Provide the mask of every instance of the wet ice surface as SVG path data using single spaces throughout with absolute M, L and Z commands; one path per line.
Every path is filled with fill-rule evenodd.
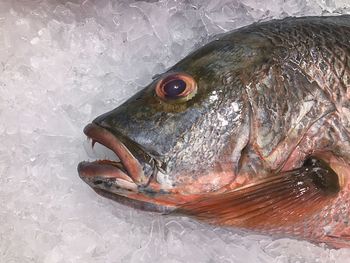
M 262 19 L 279 18 L 291 15 L 310 15 L 350 13 L 350 3 L 346 0 L 300 0 L 184 1 L 113 1 L 102 0 L 96 1 L 23 1 L 1 0 L 0 5 L 0 172 L 0 262 L 46 262 L 50 263 L 83 262 L 348 262 L 350 250 L 330 250 L 302 241 L 287 239 L 274 240 L 269 237 L 242 233 L 236 230 L 210 227 L 186 218 L 167 217 L 140 212 L 117 204 L 98 196 L 77 177 L 76 166 L 79 161 L 89 158 L 84 149 L 83 126 L 96 116 L 115 107 L 150 81 L 153 75 L 162 71 L 215 34 L 227 31 Z

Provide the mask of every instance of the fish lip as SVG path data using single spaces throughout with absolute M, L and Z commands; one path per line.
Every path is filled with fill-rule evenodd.
M 81 162 L 78 166 L 78 172 L 80 177 L 85 181 L 89 181 L 90 182 L 93 177 L 106 178 L 115 178 L 130 182 L 136 185 L 145 185 L 149 183 L 150 177 L 147 177 L 144 173 L 142 165 L 135 157 L 133 153 L 125 145 L 121 140 L 110 131 L 103 127 L 102 127 L 95 123 L 90 123 L 84 128 L 84 132 L 87 137 L 92 139 L 93 145 L 96 141 L 113 151 L 117 155 L 120 160 L 122 165 L 118 165 L 117 162 L 106 160 L 99 160 L 92 162 Z
M 116 194 L 111 192 L 104 189 L 96 188 L 94 188 L 94 191 L 98 194 L 104 197 L 117 202 L 123 205 L 125 205 L 129 207 L 136 208 L 136 209 L 148 212 L 153 212 L 165 214 L 168 214 L 175 210 L 176 208 L 172 206 L 161 205 L 154 203 L 140 200 L 132 198 L 127 198 L 129 197 L 120 194 Z
M 93 142 L 98 142 L 113 151 L 120 159 L 122 163 L 106 160 L 99 160 L 90 162 L 86 161 L 80 162 L 77 168 L 79 177 L 91 187 L 94 191 L 103 196 L 118 202 L 124 205 L 135 207 L 145 211 L 164 213 L 168 213 L 174 209 L 174 204 L 171 202 L 154 202 L 154 196 L 162 197 L 167 194 L 166 191 L 162 190 L 159 184 L 155 179 L 155 173 L 163 168 L 157 166 L 163 164 L 154 155 L 144 156 L 148 154 L 134 142 L 128 138 L 124 138 L 120 139 L 113 131 L 106 128 L 95 123 L 90 123 L 84 128 L 84 132 Z M 143 169 L 144 162 L 152 166 L 153 171 L 151 176 L 145 176 Z M 141 153 L 143 155 L 141 162 L 134 156 Z M 122 141 L 122 139 L 126 141 L 127 145 L 131 145 L 131 151 Z M 137 151 L 134 155 L 132 151 Z

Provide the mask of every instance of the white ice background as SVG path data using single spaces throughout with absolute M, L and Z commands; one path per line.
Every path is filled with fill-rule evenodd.
M 290 16 L 319 15 L 350 13 L 350 0 L 217 0 L 211 1 L 189 0 L 137 1 L 85 0 L 68 1 L 58 0 L 26 1 L 0 0 L 0 262 L 13 263 L 42 262 L 46 263 L 93 262 L 254 262 L 350 262 L 350 250 L 332 250 L 303 241 L 288 239 L 279 239 L 242 233 L 236 230 L 211 227 L 186 218 L 167 217 L 138 211 L 125 207 L 96 195 L 78 176 L 76 168 L 79 161 L 89 159 L 83 145 L 86 137 L 82 133 L 83 127 L 95 117 L 114 108 L 149 82 L 152 76 L 163 71 L 214 35 L 260 20 Z

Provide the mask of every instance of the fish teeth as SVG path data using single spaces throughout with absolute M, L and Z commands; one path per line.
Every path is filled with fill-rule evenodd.
M 96 159 L 108 160 L 115 161 L 120 161 L 120 160 L 116 154 L 111 150 L 105 146 L 93 140 L 92 145 L 92 151 Z
M 91 143 L 91 148 L 93 149 L 96 142 L 94 139 L 90 139 L 92 140 Z
M 99 160 L 109 160 L 117 162 L 120 162 L 120 160 L 116 154 L 111 150 L 105 146 L 93 139 L 88 137 L 84 145 L 85 150 L 89 158 L 93 159 L 94 161 Z
M 91 141 L 92 139 L 88 137 L 87 136 L 87 140 L 86 140 L 83 145 L 86 153 L 87 153 L 87 154 L 89 158 L 90 161 L 90 157 L 92 159 L 96 159 L 96 157 L 91 146 Z

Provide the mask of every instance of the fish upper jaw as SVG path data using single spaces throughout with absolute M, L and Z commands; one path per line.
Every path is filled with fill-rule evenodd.
M 81 162 L 78 167 L 79 176 L 85 181 L 91 185 L 92 182 L 96 186 L 100 184 L 101 180 L 116 180 L 121 187 L 125 187 L 126 189 L 135 190 L 139 186 L 144 186 L 148 185 L 151 179 L 151 175 L 146 175 L 143 169 L 143 164 L 136 158 L 134 153 L 116 136 L 111 132 L 95 123 L 90 123 L 84 128 L 84 132 L 92 141 L 92 149 L 96 142 L 99 143 L 113 151 L 120 160 L 98 160 L 91 162 Z M 153 170 L 157 169 L 154 164 L 154 160 L 150 159 L 153 163 L 147 164 L 152 166 Z

